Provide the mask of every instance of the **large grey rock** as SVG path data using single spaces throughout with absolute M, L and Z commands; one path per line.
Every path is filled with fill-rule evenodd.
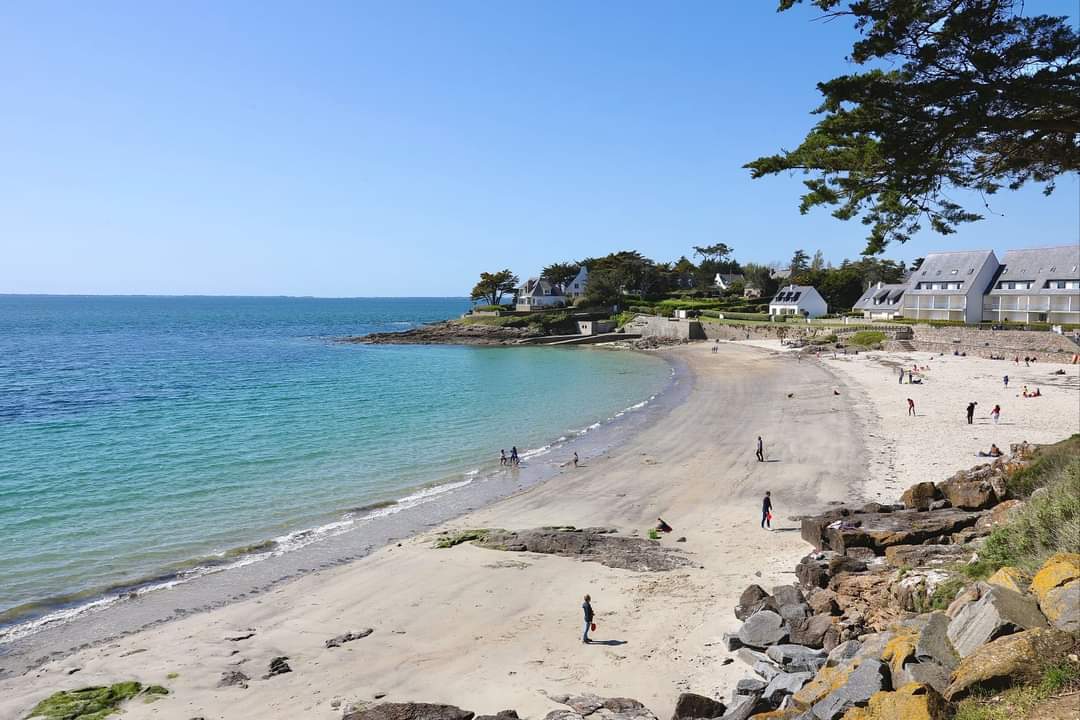
M 829 562 L 826 553 L 813 553 L 801 559 L 795 569 L 796 576 L 803 587 L 810 588 L 826 588 L 830 577 L 829 570 Z
M 856 706 L 865 706 L 873 694 L 889 688 L 886 672 L 886 667 L 882 662 L 872 659 L 863 659 L 858 666 L 849 675 L 846 683 L 812 706 L 812 713 L 821 720 L 835 720 L 840 717 L 849 709 Z
M 733 652 L 743 647 L 743 644 L 736 633 L 723 633 L 722 638 L 723 645 L 729 652 Z
M 737 635 L 743 644 L 752 648 L 764 648 L 784 641 L 788 635 L 788 626 L 780 615 L 769 610 L 762 610 L 749 617 L 740 629 Z
M 828 655 L 822 650 L 814 650 L 800 645 L 790 644 L 780 644 L 768 648 L 766 654 L 770 660 L 774 661 L 785 671 L 790 673 L 799 672 L 815 672 L 825 664 Z
M 807 617 L 810 613 L 808 605 L 804 604 L 786 604 L 779 607 L 778 613 L 786 621 L 790 624 L 803 619 Z
M 724 714 L 726 707 L 722 702 L 703 696 L 692 693 L 681 693 L 677 700 L 672 720 L 686 720 L 694 718 L 717 718 Z
M 807 603 L 815 615 L 835 615 L 840 613 L 836 593 L 830 590 L 822 588 L 812 588 L 807 595 Z
M 768 661 L 760 661 L 752 667 L 752 670 L 767 681 L 772 681 L 770 680 L 782 671 L 774 664 Z
M 833 667 L 842 664 L 856 655 L 861 647 L 861 643 L 857 640 L 848 640 L 836 646 L 828 653 L 827 657 L 826 666 Z
M 789 638 L 792 643 L 812 648 L 823 648 L 825 635 L 834 625 L 833 618 L 825 615 L 814 615 L 791 623 L 790 628 Z
M 748 677 L 739 680 L 736 685 L 734 692 L 735 696 L 744 695 L 761 694 L 769 683 L 756 678 Z
M 734 610 L 736 617 L 740 620 L 745 620 L 755 613 L 763 609 L 771 609 L 775 610 L 777 606 L 770 596 L 763 588 L 756 584 L 752 584 L 746 588 L 740 596 L 738 604 Z
M 1075 580 L 1046 591 L 1041 600 L 1041 606 L 1051 619 L 1051 624 L 1057 628 L 1075 634 L 1080 633 L 1080 581 Z
M 785 697 L 793 694 L 802 688 L 813 676 L 813 672 L 801 672 L 791 673 L 783 672 L 775 676 L 768 684 L 762 694 L 763 699 L 775 707 L 780 705 Z
M 802 537 L 818 548 L 831 550 L 842 555 L 848 550 L 854 548 L 868 548 L 878 555 L 884 554 L 885 548 L 897 545 L 919 545 L 930 539 L 944 537 L 974 525 L 983 513 L 952 508 L 928 512 L 911 509 L 884 513 L 863 513 L 842 508 L 821 515 L 802 518 Z
M 794 585 L 785 585 L 783 586 L 777 586 L 773 588 L 772 596 L 780 607 L 787 605 L 798 605 L 805 604 L 806 600 L 800 589 Z
M 893 687 L 898 688 L 913 682 L 928 685 L 940 693 L 944 693 L 950 683 L 950 671 L 943 666 L 933 661 L 923 661 L 925 662 L 909 663 L 905 664 L 901 670 L 892 674 L 891 680 Z
M 756 663 L 763 661 L 768 662 L 768 656 L 764 653 L 744 647 L 736 651 L 735 657 L 750 667 L 754 667 Z
M 768 711 L 772 708 L 758 694 L 741 696 L 735 700 L 722 717 L 722 720 L 746 720 L 755 714 Z
M 942 612 L 935 612 L 930 614 L 927 623 L 920 633 L 915 650 L 915 656 L 920 662 L 933 661 L 943 666 L 951 671 L 956 668 L 960 659 L 947 634 L 949 626 L 949 618 Z
M 1033 601 L 1011 590 L 998 586 L 990 586 L 979 600 L 963 607 L 949 624 L 946 635 L 961 658 L 967 657 L 984 644 L 998 637 L 1022 630 L 1048 627 L 1046 619 Z
M 474 713 L 455 706 L 449 705 L 422 703 L 379 703 L 358 708 L 347 710 L 341 720 L 472 720 Z

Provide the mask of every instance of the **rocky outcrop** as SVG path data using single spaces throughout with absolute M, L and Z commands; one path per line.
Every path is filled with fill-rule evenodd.
M 357 632 L 351 631 L 335 637 L 326 641 L 325 648 L 333 648 L 340 647 L 346 643 L 356 640 L 364 638 L 370 635 L 375 631 L 371 628 L 367 628 Z
M 900 502 L 908 509 L 928 510 L 932 502 L 942 497 L 941 492 L 934 483 L 929 481 L 915 484 L 903 493 Z
M 672 718 L 672 720 L 690 720 L 696 718 L 717 718 L 723 715 L 726 710 L 725 704 L 714 699 L 692 693 L 682 693 L 678 697 Z
M 870 513 L 841 508 L 817 516 L 803 518 L 801 531 L 803 538 L 819 549 L 827 549 L 843 555 L 852 548 L 868 548 L 876 555 L 883 555 L 888 547 L 899 545 L 920 545 L 933 540 L 948 540 L 952 534 L 975 525 L 982 513 L 953 508 L 927 512 L 907 509 L 895 511 Z
M 489 530 L 473 542 L 478 546 L 494 550 L 539 553 L 573 557 L 615 568 L 639 571 L 666 571 L 692 565 L 691 559 L 681 550 L 668 547 L 651 540 L 616 535 L 611 528 L 597 528 L 547 527 L 517 531 L 495 529 Z
M 452 320 L 425 325 L 400 332 L 377 333 L 361 336 L 343 338 L 341 342 L 359 344 L 450 344 L 473 345 L 507 345 L 516 344 L 522 340 L 544 336 L 543 331 L 537 326 L 528 326 L 519 328 L 494 325 L 464 323 L 459 321 Z
M 949 624 L 946 635 L 962 659 L 972 654 L 981 646 L 998 637 L 1022 630 L 1047 627 L 1046 619 L 1032 600 L 1010 590 L 997 586 L 988 586 L 978 601 L 965 605 Z
M 939 692 L 925 684 L 915 682 L 904 685 L 894 692 L 879 692 L 870 697 L 867 707 L 850 710 L 843 716 L 843 720 L 945 720 L 949 715 L 948 705 Z
M 621 697 L 603 698 L 590 693 L 581 695 L 549 695 L 550 699 L 557 703 L 567 705 L 572 710 L 555 710 L 545 715 L 545 720 L 582 720 L 587 717 L 593 720 L 657 720 L 655 715 L 636 700 Z
M 382 703 L 350 708 L 345 711 L 342 720 L 473 720 L 475 713 L 451 705 L 408 702 L 410 703 Z
M 945 693 L 945 698 L 951 701 L 960 699 L 979 689 L 994 690 L 1001 689 L 1021 682 L 1038 680 L 1044 666 L 1061 658 L 1074 645 L 1075 640 L 1069 633 L 1056 629 L 1038 628 L 999 638 L 977 648 L 959 664 Z

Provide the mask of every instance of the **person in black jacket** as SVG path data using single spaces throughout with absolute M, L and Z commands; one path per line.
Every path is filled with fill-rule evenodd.
M 584 614 L 584 630 L 582 638 L 582 642 L 586 644 L 591 642 L 588 636 L 594 616 L 594 614 L 590 600 L 591 600 L 590 595 L 586 594 L 584 597 L 584 601 L 582 607 Z
M 771 512 L 772 508 L 771 495 L 771 491 L 766 491 L 765 497 L 763 498 L 762 505 L 762 512 L 761 527 L 771 529 Z

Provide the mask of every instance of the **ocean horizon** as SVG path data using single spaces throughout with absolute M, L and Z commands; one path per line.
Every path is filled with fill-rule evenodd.
M 666 361 L 639 353 L 563 349 L 444 346 L 365 346 L 336 342 L 340 337 L 404 329 L 460 315 L 470 304 L 465 298 L 305 298 L 280 296 L 0 295 L 0 576 L 0 642 L 23 636 L 39 621 L 79 613 L 106 598 L 174 585 L 205 574 L 276 557 L 349 532 L 371 518 L 434 502 L 473 482 L 500 482 L 498 452 L 516 446 L 526 463 L 539 461 L 566 442 L 648 402 L 671 378 Z

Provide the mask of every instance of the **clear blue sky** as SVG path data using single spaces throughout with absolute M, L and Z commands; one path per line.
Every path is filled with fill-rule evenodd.
M 743 162 L 798 143 L 814 120 L 808 112 L 819 100 L 814 83 L 844 71 L 853 31 L 847 22 L 819 23 L 807 8 L 776 15 L 773 1 L 676 3 L 541 1 L 232 2 L 25 2 L 0 4 L 0 292 L 339 295 L 466 295 L 479 271 L 510 267 L 524 278 L 549 262 L 633 248 L 660 260 L 675 259 L 695 245 L 726 241 L 741 261 L 787 260 L 795 248 L 822 249 L 831 262 L 858 255 L 864 245 L 864 226 L 833 220 L 826 212 L 798 215 L 799 177 L 751 181 Z M 946 238 L 927 233 L 887 255 L 908 260 L 933 249 L 1007 248 L 1077 242 L 1080 184 L 1069 176 L 1049 200 L 1033 189 L 994 199 L 995 215 Z M 1027 11 L 1077 15 L 1071 1 L 1029 3 Z

